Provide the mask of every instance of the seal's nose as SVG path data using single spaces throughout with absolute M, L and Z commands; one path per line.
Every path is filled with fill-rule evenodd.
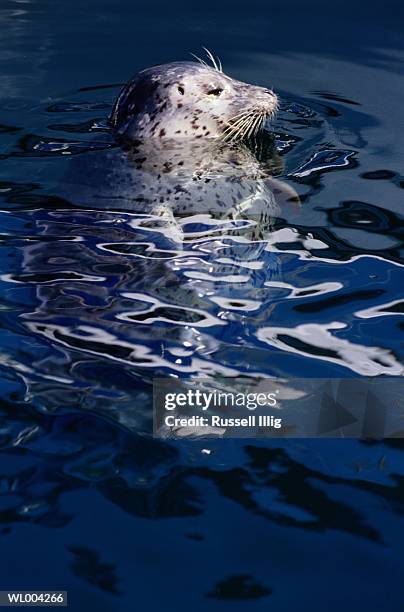
M 262 106 L 265 111 L 271 114 L 277 110 L 278 104 L 278 98 L 276 94 L 270 89 L 265 88 L 261 88 L 261 89 L 257 97 L 257 102 L 259 99 L 259 105 Z

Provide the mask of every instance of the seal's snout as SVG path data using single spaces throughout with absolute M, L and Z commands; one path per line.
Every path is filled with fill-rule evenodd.
M 278 107 L 278 99 L 276 95 L 272 90 L 257 86 L 236 82 L 235 91 L 240 93 L 232 107 L 235 112 L 226 123 L 226 127 L 223 133 L 224 140 L 232 142 L 255 136 L 263 127 L 267 119 L 272 117 L 275 113 Z
M 264 88 L 259 87 L 255 89 L 255 99 L 257 107 L 268 116 L 272 116 L 276 111 L 278 107 L 278 98 L 276 94 L 272 90 Z
M 267 95 L 270 99 L 270 103 L 273 109 L 273 112 L 277 110 L 278 108 L 278 97 L 272 90 L 268 89 L 265 90 L 265 91 Z

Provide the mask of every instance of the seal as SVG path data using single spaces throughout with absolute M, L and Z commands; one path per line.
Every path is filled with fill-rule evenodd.
M 140 72 L 125 85 L 118 96 L 109 119 L 112 132 L 119 146 L 100 155 L 99 150 L 88 155 L 85 166 L 74 168 L 73 181 L 79 184 L 72 199 L 82 205 L 144 213 L 173 219 L 179 216 L 201 213 L 223 218 L 234 218 L 248 210 L 250 214 L 267 216 L 277 212 L 274 191 L 284 200 L 296 197 L 293 193 L 271 177 L 280 160 L 272 141 L 265 168 L 250 147 L 253 138 L 263 131 L 266 121 L 274 115 L 278 106 L 278 98 L 272 90 L 238 81 L 224 74 L 221 67 L 210 54 L 213 64 L 212 68 L 204 62 L 175 62 L 149 68 Z
M 112 126 L 116 133 L 127 140 L 150 138 L 221 138 L 228 141 L 234 141 L 253 136 L 262 128 L 266 120 L 274 115 L 278 106 L 278 98 L 272 90 L 244 83 L 233 79 L 222 72 L 221 67 L 214 60 L 214 66 L 210 67 L 204 62 L 176 62 L 153 67 L 142 71 L 127 83 L 117 98 L 110 120 Z

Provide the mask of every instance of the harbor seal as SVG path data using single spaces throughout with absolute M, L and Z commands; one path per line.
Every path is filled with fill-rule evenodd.
M 186 62 L 176 62 L 145 69 L 127 83 L 118 96 L 110 118 L 110 122 L 115 132 L 127 140 L 150 138 L 193 138 L 197 139 L 220 138 L 229 141 L 241 140 L 257 133 L 262 127 L 266 119 L 273 116 L 278 106 L 278 99 L 275 93 L 269 89 L 240 82 L 224 74 L 216 63 L 210 68 L 206 63 Z
M 224 74 L 216 62 L 212 68 L 204 62 L 174 62 L 143 70 L 125 85 L 118 96 L 109 119 L 111 129 L 118 146 L 104 152 L 97 151 L 87 154 L 86 164 L 76 165 L 71 174 L 76 185 L 73 196 L 67 198 L 82 206 L 146 213 L 170 219 L 174 225 L 176 217 L 200 213 L 222 218 L 236 218 L 247 212 L 257 218 L 274 215 L 285 201 L 294 199 L 297 194 L 272 177 L 281 163 L 272 139 L 267 135 L 265 163 L 258 159 L 250 143 L 263 131 L 266 120 L 274 116 L 278 106 L 278 98 L 272 90 L 238 81 Z

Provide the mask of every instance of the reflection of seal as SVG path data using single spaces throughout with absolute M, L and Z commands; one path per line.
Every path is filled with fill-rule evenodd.
M 111 124 L 118 133 L 129 140 L 152 137 L 163 138 L 173 138 L 192 137 L 196 138 L 219 137 L 229 140 L 234 140 L 257 133 L 267 118 L 273 115 L 277 107 L 277 97 L 271 90 L 237 81 L 223 74 L 217 65 L 213 68 L 193 62 L 177 62 L 143 70 L 124 87 L 117 99 L 111 118 Z

